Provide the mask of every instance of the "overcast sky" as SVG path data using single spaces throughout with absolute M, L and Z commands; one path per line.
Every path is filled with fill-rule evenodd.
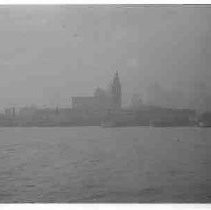
M 19 106 L 32 104 L 45 105 L 70 105 L 72 96 L 83 96 L 92 95 L 94 90 L 97 86 L 106 87 L 112 78 L 115 71 L 119 71 L 123 92 L 123 103 L 128 103 L 132 93 L 139 93 L 143 96 L 147 86 L 156 82 L 167 88 L 178 87 L 183 87 L 191 81 L 201 81 L 209 85 L 211 78 L 211 7 L 193 6 L 93 6 L 0 6 L 0 107 L 11 105 Z

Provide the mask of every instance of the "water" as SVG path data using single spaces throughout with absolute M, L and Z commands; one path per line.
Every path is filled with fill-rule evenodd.
M 211 129 L 207 128 L 159 128 L 141 127 L 119 128 L 84 127 L 68 127 L 63 128 L 0 128 L 0 202 L 8 203 L 9 202 L 80 202 L 211 202 Z

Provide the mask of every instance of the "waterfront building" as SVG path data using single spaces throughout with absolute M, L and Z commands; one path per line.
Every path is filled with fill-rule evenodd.
M 111 86 L 109 90 L 104 90 L 98 87 L 95 91 L 93 96 L 79 97 L 72 97 L 72 108 L 75 109 L 79 109 L 83 111 L 88 111 L 103 112 L 109 110 L 114 110 L 121 109 L 121 101 L 122 101 L 121 97 L 122 97 L 120 80 L 118 74 L 118 72 L 116 72 L 113 79 Z
M 118 74 L 118 72 L 116 72 L 114 77 L 113 80 L 111 91 L 111 97 L 112 101 L 111 102 L 111 106 L 113 109 L 117 109 L 117 110 L 121 109 L 122 97 L 121 86 Z

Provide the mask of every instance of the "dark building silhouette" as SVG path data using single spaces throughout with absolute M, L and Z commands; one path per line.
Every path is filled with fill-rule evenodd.
M 121 105 L 122 97 L 120 80 L 118 74 L 118 72 L 116 72 L 113 79 L 111 86 L 109 90 L 104 90 L 98 87 L 95 91 L 94 95 L 93 96 L 79 97 L 72 97 L 72 107 L 73 109 L 77 109 L 91 111 L 99 111 L 116 110 L 121 109 Z
M 118 72 L 116 72 L 114 77 L 113 80 L 111 91 L 111 92 L 112 108 L 117 109 L 121 109 L 122 97 L 121 86 L 118 74 Z

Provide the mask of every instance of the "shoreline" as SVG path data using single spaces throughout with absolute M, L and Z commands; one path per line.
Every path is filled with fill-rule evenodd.
M 103 127 L 100 125 L 12 125 L 10 126 L 6 125 L 4 126 L 0 126 L 0 128 L 34 128 L 50 128 L 59 127 L 63 128 L 72 127 L 100 127 L 105 129 L 108 128 L 120 128 L 137 127 L 141 127 L 158 128 L 183 128 L 181 127 L 188 128 L 186 127 L 193 128 L 211 128 L 211 126 L 205 126 L 189 125 L 183 126 L 185 125 L 177 126 L 160 126 L 136 125 L 118 126 Z

